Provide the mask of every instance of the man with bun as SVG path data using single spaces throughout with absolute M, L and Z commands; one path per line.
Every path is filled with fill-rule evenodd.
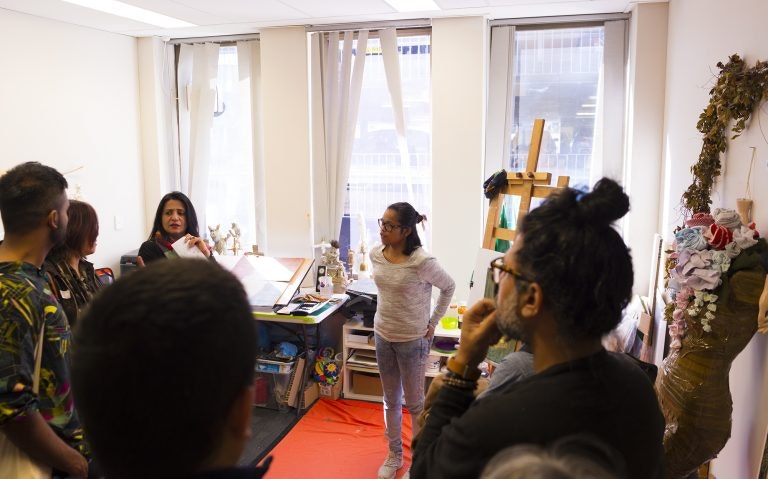
M 505 447 L 527 443 L 546 447 L 564 436 L 589 433 L 614 448 L 624 460 L 630 479 L 663 478 L 663 421 L 649 377 L 626 356 L 605 351 L 600 338 L 616 327 L 632 293 L 633 273 L 630 252 L 611 224 L 628 213 L 629 199 L 616 182 L 603 178 L 590 193 L 564 188 L 522 219 L 515 242 L 506 255 L 491 263 L 497 288 L 496 300 L 482 300 L 464 314 L 459 351 L 449 360 L 444 382 L 414 449 L 411 478 L 463 478 L 479 476 L 488 460 Z M 477 401 L 472 395 L 479 375 L 478 364 L 484 360 L 489 347 L 503 336 L 525 341 L 533 351 L 534 375 L 502 387 Z

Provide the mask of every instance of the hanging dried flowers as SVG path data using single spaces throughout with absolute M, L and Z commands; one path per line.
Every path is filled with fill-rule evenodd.
M 751 68 L 735 53 L 726 64 L 718 62 L 717 66 L 720 70 L 715 86 L 710 91 L 710 102 L 700 115 L 696 129 L 703 134 L 703 145 L 697 162 L 692 166 L 693 182 L 683 195 L 684 208 L 690 213 L 697 212 L 710 213 L 711 195 L 715 178 L 720 175 L 721 168 L 720 155 L 727 150 L 727 136 L 731 120 L 735 122 L 731 130 L 734 134 L 731 139 L 738 137 L 746 127 L 752 114 L 761 101 L 768 100 L 768 61 L 759 61 Z

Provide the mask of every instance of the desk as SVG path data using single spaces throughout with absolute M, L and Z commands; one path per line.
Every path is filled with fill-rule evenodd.
M 307 352 L 310 346 L 310 335 L 308 331 L 309 327 L 314 327 L 314 347 L 319 347 L 320 334 L 319 329 L 322 322 L 333 314 L 337 312 L 349 298 L 346 294 L 334 294 L 333 298 L 341 300 L 333 304 L 330 304 L 322 308 L 313 315 L 299 316 L 278 314 L 271 310 L 260 310 L 254 309 L 253 313 L 255 320 L 281 324 L 295 324 L 301 326 L 301 338 L 306 356 L 305 365 L 299 376 L 299 394 L 297 400 L 297 417 L 300 416 L 303 408 L 303 387 L 314 365 L 309 359 Z

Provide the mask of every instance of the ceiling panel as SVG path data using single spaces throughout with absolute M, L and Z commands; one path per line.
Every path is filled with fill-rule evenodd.
M 256 1 L 248 0 L 175 0 L 179 4 L 205 12 L 209 12 L 226 19 L 230 22 L 250 22 L 281 19 L 292 20 L 302 20 L 308 18 L 308 15 L 277 0 L 260 0 Z
M 285 4 L 312 17 L 328 17 L 347 16 L 351 14 L 358 15 L 396 13 L 396 11 L 383 0 L 327 0 L 323 1 L 315 0 L 280 0 Z
M 192 23 L 196 25 L 206 25 L 222 23 L 226 23 L 230 21 L 227 17 L 221 15 L 215 11 L 203 11 L 172 0 L 119 0 L 125 3 L 130 4 L 141 8 Z
M 78 25 L 94 28 L 101 30 L 115 32 L 125 29 L 135 29 L 152 27 L 147 24 L 104 13 L 94 10 L 63 2 L 59 0 L 0 0 L 0 7 L 19 12 Z
M 438 12 L 421 12 L 404 13 L 396 12 L 382 0 L 121 0 L 127 3 L 192 23 L 199 27 L 180 29 L 163 29 L 56 0 L 0 0 L 0 8 L 11 10 L 100 30 L 136 36 L 186 37 L 251 33 L 261 28 L 290 25 L 347 23 L 419 18 L 426 15 L 436 18 L 466 15 L 482 15 L 492 19 L 626 12 L 631 4 L 639 1 L 664 2 L 668 0 L 435 0 L 442 9 Z

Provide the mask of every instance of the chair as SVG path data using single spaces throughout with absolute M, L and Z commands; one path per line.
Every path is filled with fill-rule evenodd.
M 115 277 L 112 269 L 108 267 L 100 268 L 95 270 L 95 274 L 100 281 L 102 285 L 109 285 L 115 282 Z

